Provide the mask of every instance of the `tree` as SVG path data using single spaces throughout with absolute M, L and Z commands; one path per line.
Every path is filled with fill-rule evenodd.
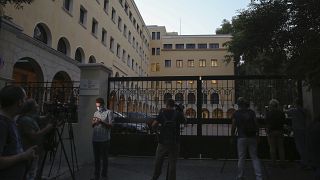
M 231 34 L 232 32 L 232 24 L 227 20 L 225 19 L 222 21 L 221 28 L 217 28 L 216 30 L 216 34 Z
M 34 0 L 0 0 L 0 6 L 5 6 L 7 4 L 14 4 L 15 8 L 20 8 L 24 7 L 21 5 L 25 4 L 29 4 Z
M 268 75 L 272 74 L 283 75 L 293 75 L 300 79 L 306 80 L 307 83 L 312 86 L 319 86 L 320 84 L 320 9 L 320 2 L 313 0 L 298 1 L 296 0 L 261 0 L 257 3 L 251 3 L 248 8 L 232 19 L 232 33 L 233 37 L 231 41 L 225 44 L 232 55 L 227 56 L 227 61 L 233 60 L 238 64 L 240 74 L 263 74 Z M 258 68 L 252 71 L 247 67 L 253 67 Z

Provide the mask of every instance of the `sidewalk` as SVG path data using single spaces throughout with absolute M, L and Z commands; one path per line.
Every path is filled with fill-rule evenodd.
M 177 167 L 177 180 L 231 180 L 235 179 L 237 168 L 237 161 L 235 160 L 226 161 L 225 167 L 223 173 L 220 173 L 221 168 L 224 161 L 222 160 L 189 160 L 179 159 Z M 151 178 L 153 167 L 153 157 L 111 157 L 109 163 L 109 180 L 150 180 Z M 263 169 L 269 177 L 264 179 L 275 180 L 283 180 L 287 179 L 294 180 L 313 180 L 313 172 L 299 169 L 297 162 L 287 163 L 284 169 L 269 167 L 270 163 L 263 160 Z M 93 174 L 94 168 L 94 164 L 87 164 L 81 167 L 80 166 L 80 171 L 76 172 L 76 180 L 90 180 Z M 255 180 L 251 161 L 247 161 L 246 165 L 247 167 L 247 176 L 246 180 Z M 64 166 L 64 175 L 57 179 L 61 180 L 70 180 L 71 178 L 68 169 Z M 165 180 L 166 166 L 166 160 L 165 162 L 162 175 L 158 180 Z

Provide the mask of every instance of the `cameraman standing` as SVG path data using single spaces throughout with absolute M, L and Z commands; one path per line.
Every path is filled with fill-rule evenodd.
M 153 129 L 154 128 L 161 124 L 160 131 L 159 140 L 156 152 L 155 166 L 153 174 L 152 180 L 157 180 L 161 173 L 162 166 L 166 153 L 168 153 L 168 157 L 169 165 L 167 174 L 169 180 L 176 180 L 176 162 L 179 155 L 180 145 L 180 123 L 184 123 L 185 119 L 182 111 L 175 110 L 175 104 L 174 100 L 170 99 L 166 103 L 166 109 L 161 110 L 156 120 L 152 124 Z
M 105 103 L 103 98 L 97 98 L 96 100 L 96 104 L 97 110 L 94 114 L 93 118 L 92 119 L 93 135 L 92 139 L 94 156 L 95 164 L 95 169 L 94 176 L 93 180 L 99 180 L 100 178 L 100 174 L 103 178 L 107 178 L 108 164 L 108 154 L 110 143 L 110 136 L 112 124 L 113 120 L 112 111 L 109 110 L 105 108 Z M 102 161 L 102 173 L 101 170 L 101 159 Z

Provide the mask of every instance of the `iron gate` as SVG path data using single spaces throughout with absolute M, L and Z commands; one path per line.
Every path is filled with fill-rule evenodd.
M 156 146 L 155 134 L 151 131 L 146 122 L 155 118 L 161 108 L 165 108 L 165 100 L 171 98 L 177 102 L 184 105 L 184 112 L 187 119 L 187 124 L 181 125 L 181 133 L 182 137 L 181 148 L 181 156 L 186 157 L 234 158 L 236 153 L 236 149 L 234 145 L 229 145 L 229 141 L 231 133 L 231 117 L 234 111 L 237 109 L 236 100 L 239 96 L 246 97 L 250 102 L 250 106 L 256 113 L 260 123 L 260 132 L 261 140 L 259 146 L 259 154 L 264 158 L 268 157 L 268 151 L 264 121 L 264 115 L 269 102 L 272 98 L 279 100 L 284 109 L 288 108 L 288 105 L 292 104 L 295 98 L 301 97 L 301 83 L 287 77 L 276 76 L 175 76 L 168 77 L 115 77 L 109 78 L 108 93 L 108 107 L 114 111 L 115 120 L 115 124 L 112 136 L 112 153 L 117 154 L 149 156 L 154 154 Z M 285 139 L 287 155 L 288 160 L 296 157 L 296 153 L 292 138 L 289 134 Z

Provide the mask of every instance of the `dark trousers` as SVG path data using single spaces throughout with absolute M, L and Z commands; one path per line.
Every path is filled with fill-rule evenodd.
M 176 164 L 179 153 L 180 148 L 180 144 L 170 145 L 168 145 L 158 144 L 156 152 L 155 166 L 153 175 L 152 180 L 157 180 L 159 177 L 161 173 L 163 162 L 166 154 L 168 153 L 168 157 L 169 165 L 167 175 L 168 173 L 168 180 L 176 180 Z
M 98 179 L 100 178 L 100 174 L 102 176 L 107 176 L 108 164 L 108 156 L 109 148 L 110 144 L 109 141 L 104 141 L 106 142 L 93 142 L 93 148 L 95 164 L 95 178 Z M 101 170 L 101 160 L 102 162 L 102 173 Z

